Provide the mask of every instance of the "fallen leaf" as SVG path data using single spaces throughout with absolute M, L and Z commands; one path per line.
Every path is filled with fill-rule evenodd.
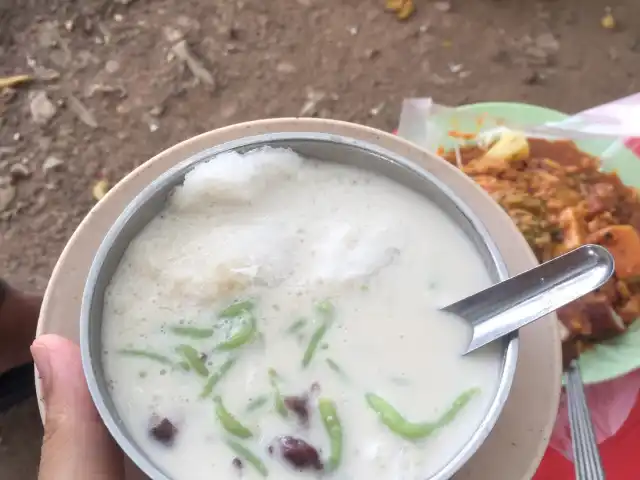
M 116 94 L 117 97 L 121 98 L 125 98 L 127 95 L 125 88 L 119 85 L 115 86 L 101 83 L 96 83 L 88 86 L 85 90 L 85 97 L 89 98 L 93 97 L 96 93 L 105 94 Z
M 32 77 L 28 75 L 15 75 L 17 76 L 3 77 L 0 78 L 0 89 L 14 87 L 32 80 Z
M 405 0 L 386 0 L 386 3 L 385 8 L 390 11 L 396 12 L 400 10 L 403 6 L 405 2 Z
M 298 115 L 299 117 L 314 116 L 317 112 L 317 107 L 320 102 L 326 97 L 325 93 L 320 91 L 316 91 L 312 89 L 307 89 L 307 96 L 306 100 L 301 109 Z
M 92 112 L 77 98 L 69 93 L 68 98 L 68 104 L 70 109 L 78 116 L 80 120 L 88 126 L 92 128 L 97 128 L 98 124 Z
M 101 179 L 94 184 L 92 188 L 92 195 L 95 200 L 99 201 L 106 195 L 110 188 L 109 183 L 106 179 Z
M 402 6 L 400 10 L 397 11 L 396 15 L 399 20 L 403 21 L 408 19 L 415 11 L 415 6 L 412 0 L 406 0 Z
M 601 20 L 601 24 L 603 28 L 611 30 L 615 28 L 616 26 L 616 21 L 611 12 L 607 12 L 602 18 Z
M 190 51 L 186 40 L 181 40 L 172 47 L 172 51 L 178 58 L 184 62 L 195 77 L 202 82 L 215 86 L 215 81 L 212 74 L 207 69 Z

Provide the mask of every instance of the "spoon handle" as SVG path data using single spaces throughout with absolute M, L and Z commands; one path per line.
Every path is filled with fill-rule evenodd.
M 614 271 L 614 260 L 610 253 L 604 248 L 598 245 L 585 245 L 518 275 L 446 307 L 443 310 L 463 318 L 473 326 L 472 337 L 466 354 L 473 351 L 524 326 L 537 319 L 544 316 L 602 286 L 610 278 Z

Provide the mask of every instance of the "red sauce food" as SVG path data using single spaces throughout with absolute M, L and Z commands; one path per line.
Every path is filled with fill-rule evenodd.
M 488 192 L 491 196 L 510 216 L 524 236 L 540 262 L 549 260 L 583 244 L 594 243 L 605 246 L 614 256 L 616 267 L 615 275 L 604 287 L 557 311 L 558 317 L 570 332 L 563 349 L 565 365 L 590 345 L 623 333 L 640 314 L 640 201 L 636 189 L 625 186 L 616 173 L 601 172 L 599 159 L 582 151 L 571 141 L 554 141 L 528 138 L 528 147 L 508 158 L 493 158 L 491 148 L 485 149 L 478 146 L 469 146 L 444 152 L 443 157 L 466 173 Z

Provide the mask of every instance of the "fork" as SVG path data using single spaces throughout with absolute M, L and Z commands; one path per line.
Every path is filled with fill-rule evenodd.
M 577 361 L 573 359 L 565 375 L 565 380 L 568 404 L 569 419 L 576 476 L 576 480 L 604 480 L 605 476 L 586 400 L 585 391 Z

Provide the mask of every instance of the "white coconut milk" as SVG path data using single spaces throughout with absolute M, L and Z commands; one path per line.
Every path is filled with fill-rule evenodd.
M 352 168 L 304 159 L 287 150 L 263 149 L 245 155 L 225 154 L 195 168 L 171 197 L 165 210 L 131 243 L 106 293 L 104 316 L 104 365 L 115 404 L 129 432 L 160 468 L 175 480 L 262 479 L 252 464 L 228 446 L 230 438 L 257 455 L 273 479 L 282 480 L 324 477 L 337 479 L 424 480 L 446 464 L 466 443 L 487 412 L 498 384 L 501 355 L 499 346 L 489 346 L 470 356 L 461 357 L 470 335 L 468 326 L 436 309 L 491 285 L 481 258 L 465 235 L 442 211 L 421 196 L 381 176 Z M 273 447 L 275 438 L 285 435 L 297 437 L 316 448 L 325 467 L 331 452 L 331 440 L 317 409 L 317 398 L 333 400 L 342 428 L 342 458 L 334 472 L 294 469 Z M 451 422 L 416 442 L 393 433 L 366 401 L 365 394 L 377 394 L 411 422 L 435 421 L 462 393 L 473 388 L 481 389 Z M 219 320 L 219 312 L 236 301 L 251 299 L 257 333 L 243 346 L 222 352 L 215 348 L 247 326 L 233 319 Z M 202 356 L 210 376 L 230 357 L 236 360 L 205 399 L 200 397 L 208 378 L 186 367 L 175 347 L 188 344 Z M 283 419 L 275 406 L 276 387 L 282 395 L 308 395 L 309 422 L 304 426 L 292 411 Z M 226 431 L 215 412 L 215 395 L 253 437 L 241 439 Z M 301 361 L 315 331 L 328 317 L 317 309 L 319 303 L 332 306 L 331 321 L 305 369 Z M 170 441 L 160 442 L 148 430 L 164 417 L 176 428 Z M 176 333 L 177 327 L 214 329 L 213 337 L 191 338 Z M 170 360 L 171 364 L 126 353 L 122 349 L 144 350 Z M 307 319 L 296 332 L 289 331 L 298 319 Z M 274 384 L 270 380 L 269 369 L 278 373 Z

